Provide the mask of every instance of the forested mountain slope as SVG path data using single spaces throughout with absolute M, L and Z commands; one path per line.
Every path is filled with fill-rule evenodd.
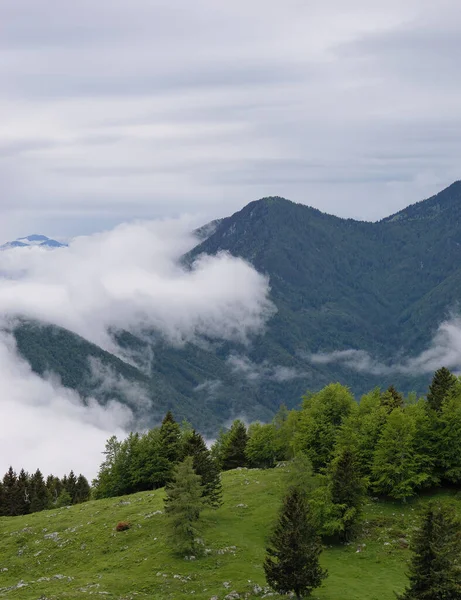
M 128 334 L 121 335 L 120 340 L 126 352 L 152 353 L 148 367 L 128 363 L 105 353 L 100 359 L 125 378 L 144 387 L 151 403 L 143 409 L 143 419 L 154 421 L 166 407 L 174 409 L 178 417 L 187 417 L 204 431 L 212 432 L 225 419 L 240 415 L 265 419 L 283 402 L 294 406 L 305 389 L 317 389 L 333 380 L 348 384 L 357 395 L 376 385 L 387 386 L 393 382 L 405 391 L 414 389 L 423 393 L 431 375 L 372 375 L 364 371 L 355 371 L 338 364 L 315 364 L 308 358 L 314 353 L 353 349 L 364 350 L 380 361 L 396 363 L 399 357 L 415 355 L 427 347 L 437 327 L 459 301 L 461 278 L 461 182 L 456 182 L 441 193 L 377 223 L 341 219 L 281 198 L 267 198 L 253 202 L 235 214 L 200 230 L 201 243 L 184 259 L 186 264 L 202 253 L 214 254 L 224 250 L 249 261 L 270 279 L 271 298 L 277 308 L 264 333 L 253 339 L 248 347 L 224 344 L 212 348 L 189 345 L 181 349 L 172 348 L 152 334 L 152 342 L 139 340 Z M 99 350 L 65 330 L 59 330 L 59 335 L 25 325 L 16 332 L 20 350 L 37 372 L 54 371 L 69 385 L 86 394 L 91 376 L 87 358 Z

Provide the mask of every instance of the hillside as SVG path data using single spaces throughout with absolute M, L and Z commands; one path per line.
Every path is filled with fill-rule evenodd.
M 48 600 L 79 599 L 97 596 L 118 600 L 141 598 L 163 600 L 188 598 L 192 595 L 199 600 L 222 599 L 233 590 L 242 595 L 265 585 L 262 568 L 266 539 L 277 511 L 283 487 L 283 469 L 263 471 L 242 469 L 223 474 L 224 505 L 216 511 L 207 510 L 204 514 L 204 540 L 210 554 L 194 561 L 173 558 L 167 547 L 162 502 L 163 490 L 107 500 L 101 500 L 26 516 L 0 519 L 3 536 L 0 548 L 0 597 L 25 600 Z M 352 545 L 327 547 L 322 556 L 322 562 L 329 570 L 329 576 L 323 587 L 315 592 L 314 597 L 323 600 L 391 600 L 405 585 L 406 562 L 409 557 L 406 540 L 416 525 L 417 503 L 405 504 L 369 502 L 365 509 L 365 527 Z M 121 520 L 131 521 L 132 529 L 117 534 L 113 528 Z M 261 593 L 249 597 L 262 597 Z
M 437 195 L 376 223 L 341 219 L 281 198 L 266 198 L 251 203 L 230 217 L 219 220 L 199 230 L 199 245 L 183 260 L 187 266 L 201 253 L 214 254 L 224 250 L 247 260 L 270 278 L 271 298 L 278 310 L 263 333 L 253 339 L 249 347 L 226 344 L 209 347 L 190 344 L 178 349 L 167 345 L 152 331 L 151 342 L 141 341 L 122 331 L 118 336 L 127 354 L 134 357 L 130 365 L 120 364 L 120 359 L 105 357 L 115 371 L 144 386 L 151 401 L 146 419 L 155 420 L 165 407 L 173 409 L 179 418 L 187 418 L 205 433 L 212 434 L 223 421 L 243 414 L 250 419 L 267 419 L 282 402 L 294 407 L 306 389 L 317 390 L 333 380 L 346 384 L 358 395 L 377 385 L 385 387 L 392 383 L 405 391 L 425 392 L 431 374 L 396 375 L 375 375 L 338 364 L 314 364 L 308 359 L 312 353 L 353 349 L 362 350 L 386 364 L 395 363 L 401 357 L 415 356 L 427 347 L 438 326 L 458 304 L 461 278 L 461 182 L 457 182 Z M 80 340 L 77 349 L 74 335 L 63 330 L 56 336 L 22 329 L 17 334 L 20 351 L 38 372 L 55 371 L 66 384 L 86 394 L 88 390 L 82 383 L 91 380 L 87 358 L 96 352 Z M 148 370 L 136 362 L 136 355 L 152 355 Z

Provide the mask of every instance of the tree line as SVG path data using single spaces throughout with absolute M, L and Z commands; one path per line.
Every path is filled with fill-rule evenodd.
M 0 483 L 0 516 L 13 516 L 24 515 L 48 509 L 76 504 L 89 500 L 91 492 L 90 484 L 83 475 L 76 476 L 73 471 L 61 478 L 51 475 L 45 479 L 39 468 L 31 475 L 23 469 L 17 474 L 11 466 Z
M 461 483 L 461 379 L 456 377 L 445 367 L 435 372 L 426 398 L 417 398 L 413 393 L 406 397 L 392 386 L 386 390 L 374 389 L 356 402 L 348 388 L 340 384 L 330 384 L 318 392 L 305 394 L 300 409 L 281 408 L 271 423 L 253 423 L 248 427 L 240 420 L 235 420 L 229 429 L 223 429 L 209 451 L 202 437 L 187 424 L 178 424 L 169 411 L 160 426 L 143 434 L 132 433 L 122 442 L 113 437 L 107 441 L 104 460 L 94 483 L 95 498 L 121 495 L 162 487 L 171 481 L 175 466 L 189 456 L 194 457 L 196 471 L 210 488 L 219 488 L 219 472 L 240 467 L 272 468 L 280 462 L 295 459 L 299 477 L 309 481 L 310 501 L 316 510 L 318 522 L 322 524 L 322 534 L 348 537 L 360 515 L 360 508 L 366 494 L 371 493 L 404 501 L 425 488 Z

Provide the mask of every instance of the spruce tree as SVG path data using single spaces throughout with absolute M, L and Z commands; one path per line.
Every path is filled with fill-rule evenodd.
M 322 549 L 321 542 L 316 530 L 310 521 L 309 507 L 301 490 L 293 486 L 285 497 L 277 525 L 271 538 L 264 565 L 267 584 L 280 594 L 286 594 L 293 592 L 298 600 L 311 594 L 314 589 L 320 586 L 327 573 L 320 565 L 319 559 Z
M 357 458 L 355 453 L 351 448 L 343 447 L 330 465 L 329 474 L 329 480 L 331 499 L 337 520 L 337 530 L 342 539 L 348 539 L 353 533 L 356 524 L 360 515 L 365 498 L 366 492 L 366 486 L 364 478 L 360 476 L 360 471 Z
M 166 497 L 164 501 L 165 509 L 168 519 L 172 549 L 180 555 L 196 555 L 200 551 L 198 522 L 203 505 L 201 479 L 194 471 L 192 457 L 188 457 L 174 468 L 172 481 L 166 487 Z
M 31 495 L 30 508 L 31 512 L 36 512 L 44 510 L 48 508 L 50 504 L 50 498 L 48 490 L 41 471 L 38 469 L 30 479 L 31 491 Z
M 202 493 L 204 499 L 206 503 L 215 508 L 219 507 L 222 503 L 222 488 L 220 472 L 216 462 L 212 457 L 201 435 L 194 430 L 187 437 L 184 448 L 184 456 L 191 456 L 193 460 L 193 466 L 195 473 L 201 477 Z
M 91 488 L 87 479 L 86 479 L 81 473 L 77 479 L 75 490 L 75 494 L 73 503 L 76 504 L 88 501 L 90 497 Z
M 63 477 L 63 486 L 70 495 L 72 499 L 72 503 L 74 503 L 75 499 L 76 491 L 77 479 L 72 469 L 69 474 L 65 479 L 65 481 Z
M 404 399 L 402 394 L 392 385 L 381 395 L 380 405 L 385 408 L 388 413 L 390 413 L 396 408 L 403 408 L 404 404 Z
M 18 514 L 24 515 L 30 513 L 31 495 L 31 489 L 30 478 L 28 474 L 21 468 L 17 481 L 17 488 L 18 510 Z
M 5 508 L 5 516 L 15 516 L 19 514 L 20 506 L 19 492 L 17 482 L 17 475 L 11 466 L 10 466 L 3 479 L 3 484 Z
M 230 470 L 240 467 L 244 467 L 247 465 L 246 452 L 246 446 L 248 441 L 248 437 L 245 425 L 241 420 L 235 420 L 232 425 L 224 447 L 222 453 L 222 470 Z
M 409 585 L 403 595 L 398 597 L 402 600 L 461 600 L 461 578 L 460 573 L 461 551 L 461 524 L 455 518 L 453 508 L 439 503 L 431 503 L 426 508 L 423 514 L 421 526 L 415 537 L 412 548 L 413 556 L 410 566 Z
M 456 377 L 445 367 L 442 367 L 435 372 L 431 383 L 429 387 L 429 391 L 427 397 L 428 404 L 431 409 L 437 412 L 441 411 L 443 401 L 447 398 L 449 393 L 454 387 L 457 381 Z

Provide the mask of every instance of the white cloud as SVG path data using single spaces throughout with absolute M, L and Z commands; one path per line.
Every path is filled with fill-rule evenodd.
M 64 327 L 113 352 L 124 355 L 111 336 L 114 330 L 121 329 L 136 333 L 155 330 L 171 344 L 180 344 L 202 338 L 246 341 L 250 335 L 261 330 L 275 309 L 268 298 L 268 281 L 244 261 L 226 254 L 199 257 L 190 269 L 181 265 L 178 259 L 198 241 L 190 235 L 191 224 L 189 220 L 126 224 L 100 234 L 76 239 L 66 248 L 48 251 L 37 247 L 0 251 L 0 330 L 7 331 L 17 318 L 33 319 Z M 71 468 L 93 475 L 100 462 L 105 439 L 117 430 L 128 429 L 133 425 L 131 413 L 115 400 L 102 409 L 95 401 L 88 400 L 88 405 L 75 393 L 65 389 L 50 376 L 46 381 L 32 373 L 28 365 L 18 357 L 10 337 L 4 332 L 0 337 L 0 408 L 5 417 L 0 438 L 0 469 L 6 469 L 11 461 L 16 468 L 40 469 L 60 473 Z M 149 405 L 148 391 L 129 382 L 93 360 L 90 364 L 94 389 L 116 398 L 123 393 L 131 406 L 143 409 Z
M 461 317 L 455 316 L 441 324 L 428 349 L 413 357 L 403 357 L 396 361 L 391 361 L 385 364 L 373 358 L 369 353 L 362 350 L 352 349 L 327 353 L 319 353 L 308 356 L 309 362 L 316 364 L 324 364 L 339 363 L 354 371 L 376 375 L 383 375 L 397 373 L 408 375 L 418 375 L 432 373 L 439 368 L 444 366 L 456 372 L 461 372 Z
M 46 474 L 52 473 L 61 476 L 72 468 L 77 472 L 82 472 L 88 477 L 95 477 L 102 456 L 105 440 L 112 434 L 123 435 L 133 416 L 127 408 L 116 402 L 109 402 L 104 408 L 90 398 L 86 406 L 76 393 L 63 387 L 51 378 L 43 379 L 31 371 L 30 366 L 17 355 L 13 338 L 4 332 L 0 336 L 0 380 L 1 384 L 0 407 L 3 417 L 0 432 L 0 477 L 10 464 L 17 469 L 23 468 L 34 472 L 38 467 Z
M 240 373 L 250 382 L 256 383 L 263 379 L 281 382 L 308 377 L 307 373 L 296 368 L 278 365 L 273 365 L 266 361 L 259 363 L 252 362 L 247 356 L 232 354 L 227 359 L 228 364 L 235 373 Z

